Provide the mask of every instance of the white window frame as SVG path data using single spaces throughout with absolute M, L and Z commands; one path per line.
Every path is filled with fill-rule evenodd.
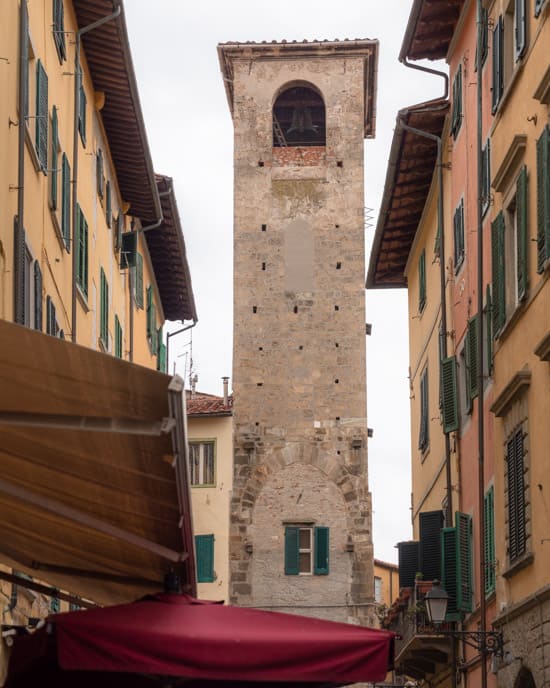
M 213 439 L 193 439 L 189 441 L 189 462 L 190 484 L 193 487 L 212 487 L 216 485 L 216 441 Z M 212 446 L 212 482 L 205 482 L 205 475 L 206 471 L 205 464 L 205 446 Z M 198 447 L 199 458 L 198 463 L 198 477 L 195 470 L 196 466 L 193 448 Z

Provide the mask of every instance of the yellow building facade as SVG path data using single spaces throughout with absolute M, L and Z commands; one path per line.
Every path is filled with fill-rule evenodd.
M 0 318 L 166 373 L 167 362 L 162 330 L 165 319 L 195 322 L 197 318 L 181 227 L 171 178 L 154 173 L 137 91 L 122 3 L 109 0 L 46 0 L 36 3 L 19 0 L 6 0 L 0 7 L 0 151 Z

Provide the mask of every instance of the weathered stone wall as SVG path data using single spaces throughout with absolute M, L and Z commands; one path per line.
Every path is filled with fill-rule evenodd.
M 235 473 L 231 531 L 232 602 L 245 605 L 266 606 L 290 604 L 295 612 L 363 622 L 370 621 L 373 595 L 373 567 L 370 496 L 368 491 L 367 460 L 363 192 L 363 57 L 341 58 L 333 56 L 234 61 L 235 190 L 234 245 L 234 423 Z M 280 91 L 290 84 L 311 83 L 323 95 L 326 111 L 326 147 L 314 147 L 304 156 L 296 149 L 272 148 L 272 105 Z M 330 526 L 331 568 L 328 576 L 284 576 L 283 521 L 292 520 L 299 492 L 316 524 Z

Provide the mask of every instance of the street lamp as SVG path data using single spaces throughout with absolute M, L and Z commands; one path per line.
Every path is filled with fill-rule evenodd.
M 481 654 L 495 654 L 502 657 L 503 651 L 503 641 L 502 632 L 498 631 L 468 631 L 442 630 L 440 627 L 445 620 L 449 598 L 449 596 L 445 589 L 441 586 L 439 581 L 435 580 L 432 587 L 426 595 L 424 600 L 429 621 L 436 627 L 438 634 L 461 639 L 468 645 L 474 648 Z

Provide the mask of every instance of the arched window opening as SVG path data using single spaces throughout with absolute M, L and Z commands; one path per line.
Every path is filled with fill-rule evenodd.
M 514 688 L 536 688 L 535 682 L 531 672 L 527 667 L 522 667 L 516 679 L 514 684 Z
M 325 108 L 321 95 L 311 88 L 303 86 L 296 86 L 287 89 L 280 94 L 276 100 L 273 109 L 273 147 L 296 146 L 326 146 L 326 131 Z

